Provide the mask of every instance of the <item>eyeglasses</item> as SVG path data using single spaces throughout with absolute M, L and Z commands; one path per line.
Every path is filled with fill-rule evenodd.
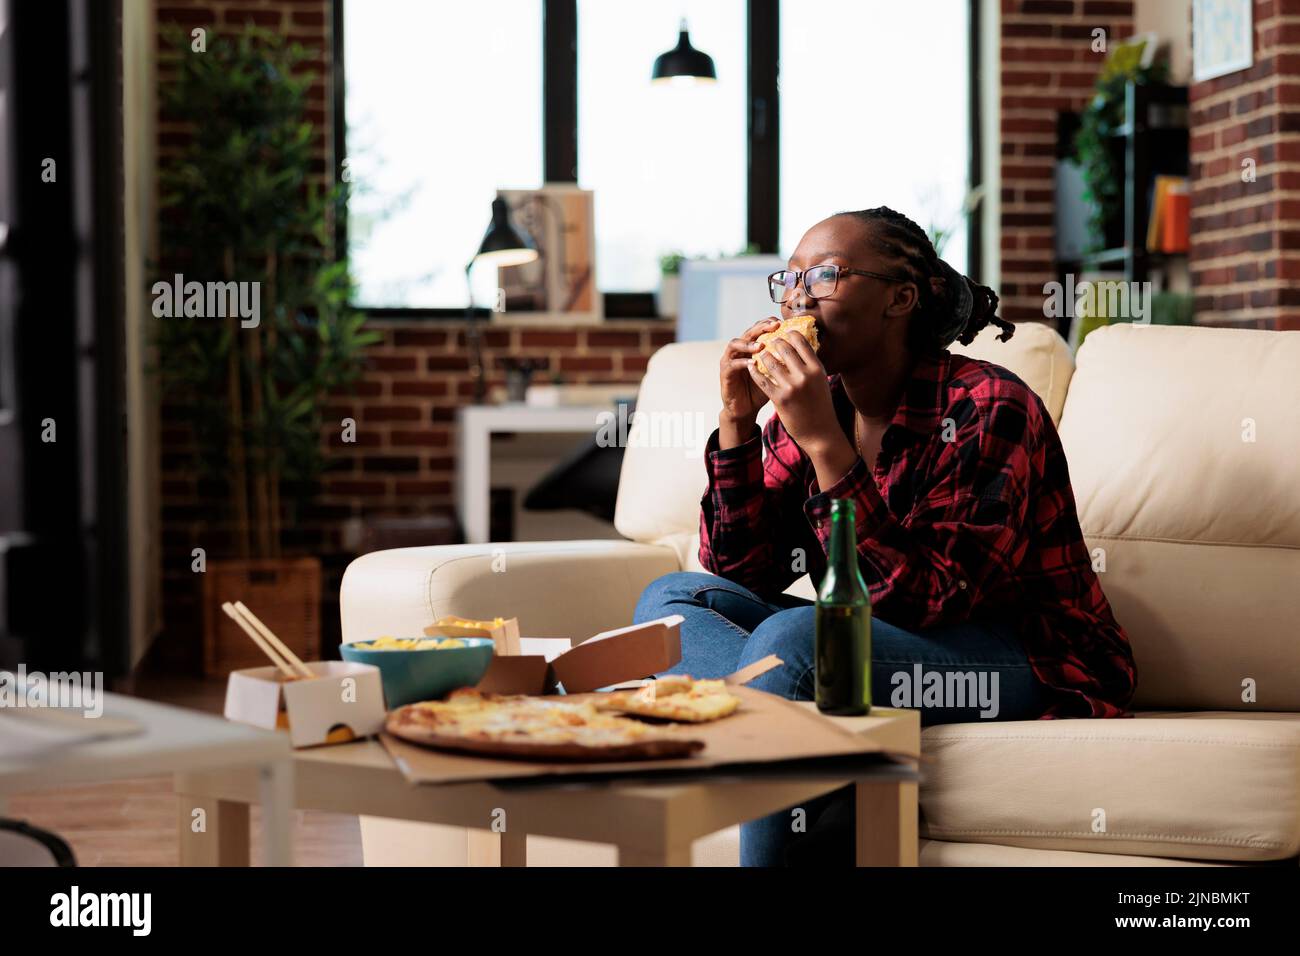
M 833 294 L 837 286 L 839 277 L 845 275 L 858 275 L 896 282 L 908 282 L 913 280 L 906 277 L 840 267 L 834 264 L 822 264 L 801 272 L 782 270 L 768 276 L 769 295 L 774 303 L 783 304 L 802 281 L 807 296 L 814 299 L 826 298 Z

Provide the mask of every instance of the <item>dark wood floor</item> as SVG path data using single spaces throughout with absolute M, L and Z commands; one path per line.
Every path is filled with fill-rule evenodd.
M 153 777 L 85 787 L 62 787 L 57 790 L 12 796 L 0 813 L 55 832 L 70 844 L 81 866 L 174 866 L 178 864 L 176 809 L 170 777 Z M 301 866 L 358 866 L 362 864 L 359 824 L 356 816 L 312 811 L 294 811 L 294 861 Z M 223 706 L 225 682 L 221 680 L 139 678 L 130 690 L 135 696 L 219 714 Z M 258 864 L 261 845 L 258 808 L 253 809 L 253 863 Z

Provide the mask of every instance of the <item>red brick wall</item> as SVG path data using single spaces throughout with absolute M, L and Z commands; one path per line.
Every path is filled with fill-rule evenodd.
M 286 523 L 286 551 L 320 556 L 325 569 L 322 616 L 323 648 L 338 644 L 338 581 L 352 555 L 343 551 L 343 525 L 352 517 L 383 514 L 452 514 L 456 409 L 473 397 L 463 322 L 381 321 L 373 324 L 385 337 L 371 352 L 368 371 L 352 393 L 330 397 L 323 440 L 329 449 L 328 470 L 312 503 Z M 163 572 L 165 633 L 156 653 L 173 666 L 197 666 L 198 586 L 190 568 L 192 547 L 206 547 L 210 557 L 219 557 L 226 533 L 214 521 L 222 494 L 196 478 L 186 410 L 167 406 L 162 411 Z M 624 383 L 640 381 L 650 353 L 673 338 L 671 325 L 652 320 L 607 322 L 597 327 L 541 329 L 493 326 L 485 331 L 484 358 L 492 386 L 505 384 L 501 362 L 506 357 L 541 360 L 547 368 L 535 377 L 545 381 L 558 372 L 569 383 Z M 332 182 L 333 167 L 329 62 L 331 18 L 329 0 L 166 0 L 157 7 L 159 29 L 168 22 L 215 33 L 234 32 L 250 20 L 322 52 L 309 65 L 319 76 L 309 99 L 320 179 Z M 159 116 L 159 163 L 175 157 L 185 142 L 185 129 Z M 175 77 L 171 51 L 160 42 L 159 84 Z M 340 441 L 340 420 L 346 416 L 357 420 L 356 443 Z
M 1300 148 L 1300 0 L 1254 0 L 1254 67 L 1190 86 L 1191 109 L 1192 244 L 1190 256 L 1198 322 L 1262 328 L 1300 329 Z M 1243 179 L 1245 160 L 1253 160 L 1254 182 Z
M 386 339 L 372 350 L 369 370 L 353 395 L 334 396 L 327 412 L 331 464 L 318 505 L 324 546 L 337 551 L 341 545 L 335 520 L 359 514 L 382 513 L 426 514 L 452 511 L 456 409 L 472 400 L 474 383 L 469 372 L 464 323 L 375 322 Z M 484 363 L 491 371 L 490 384 L 505 385 L 501 363 L 507 357 L 540 361 L 546 367 L 533 378 L 544 383 L 556 372 L 568 383 L 639 383 L 651 352 L 673 339 L 672 327 L 656 320 L 610 321 L 590 328 L 488 328 L 484 334 Z M 343 444 L 338 423 L 346 416 L 357 421 L 356 443 Z
M 1012 321 L 1043 321 L 1043 284 L 1055 279 L 1053 170 L 1058 112 L 1080 110 L 1091 97 L 1094 81 L 1105 54 L 1092 51 L 1093 29 L 1105 28 L 1108 41 L 1129 36 L 1133 30 L 1133 0 L 1001 0 L 1001 120 L 1001 278 L 1002 316 Z
M 315 126 L 313 144 L 320 154 L 319 172 L 322 178 L 332 180 L 332 119 L 329 108 L 330 98 L 329 66 L 331 59 L 330 22 L 332 5 L 330 0 L 160 0 L 156 11 L 159 59 L 158 82 L 164 85 L 174 77 L 174 50 L 163 38 L 162 28 L 172 23 L 188 32 L 196 28 L 204 28 L 209 36 L 238 33 L 248 22 L 269 30 L 318 53 L 303 64 L 317 76 L 310 92 L 308 118 Z M 159 121 L 159 161 L 164 162 L 184 144 L 185 131 L 160 114 Z

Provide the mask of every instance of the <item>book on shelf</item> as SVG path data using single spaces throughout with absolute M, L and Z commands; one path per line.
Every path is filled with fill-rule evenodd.
M 1190 195 L 1187 177 L 1179 176 L 1157 175 L 1154 182 L 1151 209 L 1146 240 L 1147 252 L 1172 253 L 1188 252 L 1189 245 L 1190 219 Z

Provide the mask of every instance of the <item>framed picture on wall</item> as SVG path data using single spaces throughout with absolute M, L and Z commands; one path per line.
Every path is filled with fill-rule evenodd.
M 498 194 L 507 204 L 513 222 L 528 232 L 537 244 L 538 260 L 525 265 L 501 267 L 497 276 L 505 310 L 492 313 L 492 321 L 543 325 L 556 324 L 596 324 L 603 319 L 602 299 L 595 286 L 594 193 L 570 184 L 547 184 L 538 190 L 499 190 Z
M 1253 64 L 1253 35 L 1252 0 L 1193 0 L 1193 79 L 1199 82 L 1250 68 Z

